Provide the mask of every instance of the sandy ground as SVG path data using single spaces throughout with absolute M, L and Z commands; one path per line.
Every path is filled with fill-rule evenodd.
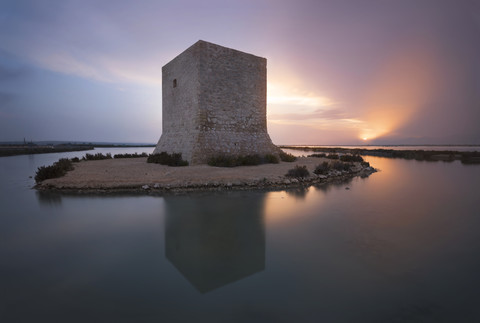
M 278 164 L 267 164 L 256 166 L 247 166 L 228 168 L 200 165 L 181 167 L 172 167 L 156 164 L 147 163 L 145 158 L 115 159 L 92 161 L 83 161 L 74 164 L 76 169 L 67 173 L 64 177 L 46 180 L 37 185 L 38 189 L 111 189 L 140 189 L 148 184 L 148 189 L 177 189 L 186 188 L 219 187 L 285 185 L 299 183 L 284 176 L 288 170 L 298 165 L 306 165 L 311 174 L 310 178 L 306 179 L 306 182 L 313 181 L 326 180 L 325 176 L 317 176 L 313 174 L 314 167 L 325 160 L 321 158 L 301 157 L 292 163 L 282 162 Z M 347 175 L 336 172 L 328 177 Z M 347 174 L 351 177 L 360 174 Z

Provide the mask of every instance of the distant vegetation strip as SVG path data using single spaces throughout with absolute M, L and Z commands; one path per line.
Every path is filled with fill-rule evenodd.
M 325 154 L 314 154 L 311 156 L 318 155 L 315 157 L 324 157 L 334 159 L 339 158 L 339 154 L 344 154 L 372 156 L 391 158 L 398 158 L 422 161 L 440 161 L 451 162 L 455 160 L 459 160 L 465 164 L 480 164 L 480 152 L 474 151 L 468 152 L 444 150 L 446 151 L 434 150 L 405 150 L 383 149 L 374 149 L 327 147 L 314 147 L 284 146 L 280 146 L 280 148 L 315 152 L 315 153 L 320 152 Z
M 156 145 L 133 145 L 121 144 L 117 145 L 113 144 L 68 144 L 46 145 L 38 145 L 34 144 L 20 145 L 6 144 L 8 145 L 0 145 L 0 157 L 5 157 L 9 156 L 22 155 L 36 154 L 55 153 L 66 152 L 81 151 L 92 150 L 95 148 L 131 148 L 138 147 L 142 148 L 149 147 L 153 147 Z M 128 156 L 123 158 L 129 158 Z
M 38 154 L 53 153 L 66 152 L 79 151 L 92 150 L 95 148 L 92 146 L 77 145 L 73 146 L 58 145 L 56 146 L 0 146 L 0 157 L 1 157 L 30 154 Z

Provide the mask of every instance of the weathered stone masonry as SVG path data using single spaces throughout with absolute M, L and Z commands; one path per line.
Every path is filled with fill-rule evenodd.
M 272 142 L 267 132 L 266 121 L 266 59 L 200 40 L 168 63 L 162 69 L 163 132 L 154 152 L 182 153 L 183 158 L 193 164 L 206 163 L 209 157 L 219 155 L 276 154 L 280 151 Z

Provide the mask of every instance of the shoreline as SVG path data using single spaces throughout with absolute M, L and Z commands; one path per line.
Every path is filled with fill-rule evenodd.
M 447 162 L 451 162 L 458 160 L 465 164 L 480 164 L 480 151 L 467 151 L 445 150 L 414 150 L 404 149 L 400 150 L 385 148 L 361 148 L 346 148 L 335 146 L 328 147 L 304 146 L 279 146 L 280 148 L 285 149 L 298 150 L 308 152 L 316 152 L 336 154 L 349 154 L 367 156 L 372 156 L 390 158 L 398 158 L 412 160 L 434 162 L 440 161 Z
M 277 164 L 266 164 L 255 166 L 242 166 L 229 168 L 200 165 L 180 167 L 172 167 L 156 164 L 148 164 L 145 158 L 117 159 L 89 161 L 83 161 L 75 164 L 74 170 L 68 172 L 64 177 L 48 179 L 36 184 L 33 188 L 39 191 L 61 192 L 79 194 L 132 193 L 163 194 L 169 192 L 175 193 L 182 192 L 234 190 L 279 189 L 301 187 L 343 181 L 359 176 L 366 177 L 375 172 L 375 168 L 363 166 L 359 163 L 353 163 L 352 171 L 344 171 L 330 170 L 327 175 L 314 175 L 315 166 L 329 159 L 312 157 L 300 157 L 294 162 L 281 162 Z M 311 174 L 305 178 L 296 178 L 286 177 L 285 173 L 297 165 L 306 166 Z

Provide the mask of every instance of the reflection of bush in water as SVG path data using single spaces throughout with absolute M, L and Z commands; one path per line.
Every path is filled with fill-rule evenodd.
M 313 184 L 312 186 L 313 186 L 315 190 L 320 191 L 326 194 L 327 193 L 332 189 L 334 188 L 338 188 L 346 186 L 347 184 L 351 184 L 353 180 L 353 178 L 349 178 L 345 179 L 341 178 L 343 179 L 336 179 L 335 181 L 326 183 Z
M 309 187 L 299 187 L 295 188 L 289 189 L 285 191 L 287 195 L 297 198 L 305 199 L 306 196 L 309 191 Z
M 53 192 L 37 191 L 36 190 L 36 195 L 40 204 L 49 206 L 56 205 L 60 205 L 62 201 L 61 194 Z

